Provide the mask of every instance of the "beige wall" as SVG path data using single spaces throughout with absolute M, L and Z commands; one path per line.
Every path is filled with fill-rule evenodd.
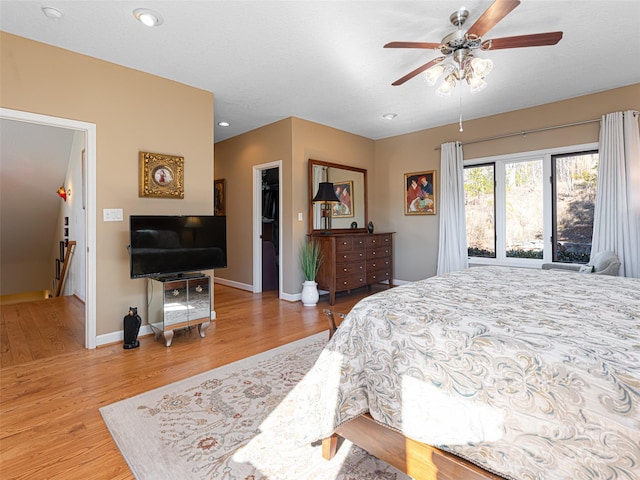
M 640 111 L 640 83 L 631 86 L 535 107 L 464 122 L 464 132 L 459 134 L 457 124 L 426 130 L 376 141 L 375 146 L 375 167 L 369 177 L 370 189 L 369 199 L 370 216 L 376 224 L 376 228 L 396 232 L 394 239 L 394 275 L 396 279 L 411 281 L 435 275 L 437 263 L 439 216 L 405 216 L 403 212 L 404 192 L 404 173 L 435 169 L 440 181 L 440 151 L 435 149 L 443 143 L 458 140 L 465 142 L 501 135 L 596 119 L 607 113 L 632 109 Z M 463 147 L 465 159 L 469 159 L 597 142 L 599 133 L 599 123 L 591 123 L 584 125 L 552 130 L 474 144 Z
M 247 285 L 253 285 L 252 217 L 247 214 L 246 207 L 251 206 L 252 166 L 279 160 L 283 161 L 282 184 L 282 224 L 283 232 L 280 251 L 280 265 L 283 270 L 283 292 L 286 297 L 300 294 L 303 277 L 298 264 L 298 254 L 299 248 L 307 233 L 308 211 L 308 158 L 356 166 L 369 169 L 373 167 L 373 141 L 329 127 L 297 118 L 289 118 L 215 144 L 216 165 L 215 175 L 217 179 L 225 177 L 227 192 L 227 213 L 229 249 L 229 268 L 218 272 L 217 277 Z M 297 221 L 298 213 L 303 213 L 303 222 Z
M 404 216 L 404 174 L 426 170 L 436 170 L 436 185 L 439 193 L 440 150 L 436 150 L 442 143 L 457 140 L 468 142 L 483 138 L 600 118 L 605 113 L 630 109 L 640 109 L 640 84 L 568 100 L 465 122 L 463 133 L 458 132 L 458 125 L 454 124 L 374 141 L 298 118 L 287 119 L 216 144 L 216 178 L 226 178 L 229 192 L 227 207 L 233 266 L 219 276 L 252 286 L 252 272 L 251 217 L 240 214 L 240 193 L 232 197 L 234 190 L 244 193 L 251 181 L 251 165 L 283 159 L 283 243 L 281 264 L 284 272 L 284 293 L 294 295 L 299 293 L 302 275 L 298 267 L 297 251 L 307 232 L 308 198 L 307 162 L 309 158 L 364 168 L 368 170 L 369 219 L 373 221 L 376 231 L 394 231 L 394 277 L 399 280 L 412 281 L 434 275 L 436 271 L 440 214 L 425 216 Z M 598 123 L 583 125 L 470 145 L 463 148 L 467 159 L 564 146 L 598 142 Z M 297 212 L 303 212 L 304 222 L 297 222 Z
M 298 256 L 300 247 L 308 231 L 309 214 L 308 160 L 311 159 L 363 168 L 369 171 L 373 170 L 374 148 L 374 141 L 369 139 L 302 119 L 293 118 L 293 174 L 292 203 L 294 209 L 291 218 L 299 212 L 303 212 L 304 222 L 293 221 L 290 230 L 291 247 L 288 252 L 289 262 L 293 269 L 287 271 L 289 283 L 285 283 L 291 293 L 299 293 L 304 279 L 299 264 Z
M 291 119 L 286 119 L 215 144 L 215 179 L 225 179 L 225 186 L 228 245 L 228 268 L 217 271 L 217 277 L 246 286 L 253 285 L 253 178 L 253 167 L 282 160 L 283 194 L 282 212 L 291 212 L 290 188 L 291 182 Z M 284 213 L 286 219 L 290 217 Z
M 97 235 L 97 335 L 122 330 L 122 319 L 130 306 L 138 306 L 140 311 L 146 311 L 145 280 L 130 280 L 126 247 L 128 243 L 128 217 L 132 214 L 213 214 L 213 94 L 178 83 L 5 33 L 0 31 L 1 55 L 1 107 L 92 123 L 96 124 L 97 142 L 96 201 Z M 138 198 L 138 154 L 139 150 L 185 156 L 185 196 L 184 200 Z M 102 222 L 103 208 L 123 208 L 125 222 Z

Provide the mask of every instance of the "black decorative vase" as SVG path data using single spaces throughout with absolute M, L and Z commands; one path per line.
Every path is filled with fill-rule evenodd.
M 137 307 L 130 307 L 128 315 L 125 316 L 123 320 L 124 328 L 124 340 L 123 349 L 131 349 L 139 347 L 140 344 L 137 338 L 141 324 L 141 317 L 137 313 Z
M 371 235 L 374 231 L 374 225 L 372 221 L 369 221 L 368 224 L 368 231 Z
M 352 222 L 350 226 L 351 226 L 352 230 L 353 229 L 357 228 L 357 222 L 353 221 L 355 222 Z

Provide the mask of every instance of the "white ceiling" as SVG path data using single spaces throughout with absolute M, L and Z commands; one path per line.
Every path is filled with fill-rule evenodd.
M 359 1 L 241 1 L 0 1 L 0 26 L 1 30 L 147 72 L 215 93 L 215 120 L 229 120 L 231 128 L 215 127 L 216 142 L 293 115 L 373 139 L 381 138 L 457 122 L 461 97 L 466 120 L 541 104 L 640 82 L 640 63 L 637 50 L 640 45 L 640 1 L 601 1 L 525 0 L 486 35 L 484 39 L 561 30 L 565 37 L 555 46 L 489 51 L 479 55 L 493 60 L 494 67 L 485 90 L 472 96 L 464 84 L 450 98 L 441 98 L 418 77 L 396 88 L 390 84 L 415 68 L 438 56 L 439 52 L 410 49 L 382 49 L 389 41 L 417 41 L 438 42 L 453 29 L 448 16 L 465 4 L 470 12 L 467 28 L 493 3 L 489 0 Z M 138 7 L 153 8 L 164 17 L 164 25 L 150 29 L 137 22 L 131 12 Z M 58 21 L 43 16 L 41 5 L 55 6 L 66 14 Z M 382 119 L 383 113 L 398 113 L 393 121 Z

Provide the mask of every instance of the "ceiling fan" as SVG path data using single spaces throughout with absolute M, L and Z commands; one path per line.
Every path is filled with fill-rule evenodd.
M 520 4 L 520 0 L 496 0 L 465 33 L 462 28 L 469 15 L 468 9 L 462 8 L 450 15 L 450 21 L 458 30 L 444 37 L 440 43 L 420 42 L 389 42 L 383 48 L 410 48 L 439 50 L 442 55 L 419 67 L 392 83 L 395 86 L 401 85 L 422 72 L 427 71 L 427 82 L 432 86 L 440 76 L 444 75 L 444 81 L 437 93 L 448 96 L 456 81 L 466 80 L 473 92 L 482 90 L 486 85 L 484 79 L 492 67 L 492 61 L 474 56 L 473 51 L 478 50 L 483 51 L 538 46 L 556 45 L 564 34 L 560 31 L 499 38 L 485 40 L 481 38 Z

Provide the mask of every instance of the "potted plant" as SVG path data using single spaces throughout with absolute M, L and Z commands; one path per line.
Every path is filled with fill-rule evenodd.
M 319 243 L 312 239 L 303 243 L 300 252 L 300 262 L 304 277 L 303 288 L 301 298 L 304 306 L 314 306 L 318 303 L 319 295 L 315 279 L 323 259 L 321 252 Z

